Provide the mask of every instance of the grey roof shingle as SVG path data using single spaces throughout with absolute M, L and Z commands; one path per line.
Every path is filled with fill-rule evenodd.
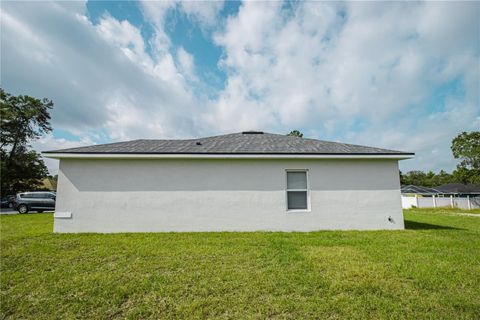
M 425 187 L 421 186 L 409 185 L 402 185 L 401 188 L 401 193 L 404 194 L 414 194 L 427 195 L 431 195 L 442 194 L 442 192 L 434 188 Z
M 276 134 L 255 132 L 243 132 L 195 139 L 177 140 L 148 140 L 144 139 L 122 142 L 48 151 L 43 153 L 69 153 L 92 154 L 309 154 L 328 155 L 332 154 L 387 155 L 413 155 L 413 153 L 370 147 L 289 136 Z
M 480 194 L 480 184 L 469 184 L 453 183 L 450 183 L 435 187 L 439 190 L 444 193 L 463 194 Z

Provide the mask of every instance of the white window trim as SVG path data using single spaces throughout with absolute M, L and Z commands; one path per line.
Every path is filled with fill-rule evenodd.
M 311 212 L 310 192 L 309 181 L 309 170 L 307 169 L 286 169 L 285 172 L 285 200 L 286 212 L 289 213 L 300 213 Z M 307 192 L 307 209 L 289 209 L 288 206 L 288 192 L 291 191 L 296 191 Z M 305 172 L 306 176 L 306 190 L 304 189 L 288 189 L 288 172 Z

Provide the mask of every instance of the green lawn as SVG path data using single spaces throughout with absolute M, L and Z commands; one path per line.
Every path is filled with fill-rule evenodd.
M 297 319 L 301 318 L 352 319 L 383 318 L 480 319 L 480 217 L 454 215 L 459 210 L 407 210 L 405 214 L 407 231 L 284 233 L 226 233 L 94 234 L 52 234 L 52 214 L 0 215 L 1 249 L 0 319 L 54 319 L 176 318 Z

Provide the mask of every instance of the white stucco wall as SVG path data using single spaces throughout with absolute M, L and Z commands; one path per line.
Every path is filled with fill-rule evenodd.
M 71 219 L 55 218 L 54 232 L 143 232 L 166 231 L 309 231 L 329 229 L 404 229 L 397 160 L 337 160 L 333 159 L 323 160 L 213 159 L 62 159 L 60 165 L 56 208 L 56 212 L 72 212 Z M 311 208 L 310 212 L 286 212 L 286 169 L 308 169 Z

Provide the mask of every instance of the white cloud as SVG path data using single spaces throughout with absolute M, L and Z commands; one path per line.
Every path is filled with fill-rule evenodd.
M 180 47 L 177 51 L 177 58 L 180 69 L 182 72 L 188 79 L 193 80 L 197 80 L 197 78 L 195 72 L 195 65 L 193 56 L 189 53 L 182 47 Z
M 150 1 L 146 0 L 140 2 L 147 18 L 154 23 L 159 30 L 163 30 L 167 13 L 171 10 L 178 10 L 179 12 L 184 14 L 192 20 L 198 22 L 203 28 L 210 28 L 218 23 L 218 15 L 224 5 L 224 1 L 203 1 L 199 0 L 187 1 Z
M 107 14 L 105 14 L 100 20 L 98 25 L 95 28 L 101 37 L 111 44 L 121 48 L 122 52 L 132 61 L 142 66 L 146 70 L 150 70 L 153 66 L 153 62 L 145 51 L 145 45 L 144 40 L 139 30 L 127 21 L 119 21 Z M 88 26 L 89 24 L 88 20 L 84 21 Z
M 241 78 L 232 76 L 229 79 L 225 89 L 216 101 L 212 102 L 212 106 L 216 112 L 206 113 L 202 119 L 209 126 L 216 128 L 217 131 L 227 133 L 249 130 L 256 130 L 264 128 L 272 128 L 275 124 L 275 116 L 260 102 L 250 98 L 246 92 L 246 88 Z
M 217 17 L 219 12 L 223 7 L 224 4 L 223 1 L 204 1 L 199 0 L 195 1 L 183 1 L 179 3 L 182 10 L 192 19 L 196 20 L 206 27 L 211 27 L 215 25 L 218 21 Z
M 52 134 L 48 134 L 35 141 L 32 143 L 32 147 L 39 152 L 63 149 L 72 148 L 90 145 L 95 144 L 89 137 L 85 137 L 79 140 L 72 141 L 62 138 L 55 138 Z M 56 174 L 58 170 L 58 160 L 46 158 L 43 159 L 49 171 L 52 175 Z

